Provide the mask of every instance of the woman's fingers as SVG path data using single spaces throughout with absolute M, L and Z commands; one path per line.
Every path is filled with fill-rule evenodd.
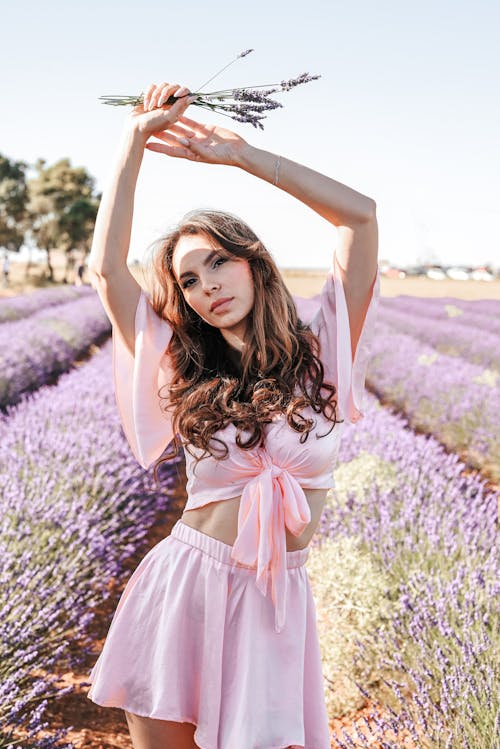
M 169 84 L 165 82 L 161 85 L 158 91 L 158 96 L 154 97 L 152 101 L 154 104 L 154 108 L 159 108 L 165 103 L 172 93 L 175 93 L 179 87 L 173 84 Z
M 179 103 L 184 103 L 190 97 L 184 96 L 189 93 L 189 89 L 185 86 L 164 82 L 160 85 L 152 84 L 147 88 L 143 98 L 143 107 L 144 111 L 152 111 L 153 109 L 160 108 L 165 105 L 169 98 L 173 95 L 177 97 L 181 97 Z M 177 109 L 181 109 L 180 105 Z
M 181 97 L 176 103 L 172 105 L 172 113 L 174 121 L 177 121 L 182 114 L 187 108 L 190 102 L 188 97 Z
M 132 127 L 143 136 L 148 137 L 153 133 L 168 129 L 174 125 L 178 119 L 192 102 L 192 98 L 189 89 L 185 86 L 164 82 L 158 86 L 154 83 L 148 86 L 143 96 L 142 104 L 134 108 L 128 120 Z
M 163 132 L 169 132 L 174 134 L 180 136 L 187 138 L 195 138 L 195 133 L 175 123 L 176 124 L 169 125 L 166 129 L 162 131 L 158 131 L 158 133 Z M 158 137 L 156 133 L 152 133 L 156 137 Z
M 169 130 L 158 132 L 151 134 L 157 139 L 170 146 L 178 147 L 182 146 L 186 147 L 191 145 L 191 141 L 183 135 L 182 129 L 178 129 L 181 131 L 178 135 L 173 133 Z
M 150 84 L 146 90 L 144 94 L 143 101 L 143 107 L 144 111 L 148 111 L 150 98 L 156 88 L 156 84 Z
M 177 137 L 167 131 L 157 132 L 152 134 L 152 136 L 164 142 L 172 145 L 176 145 L 179 143 L 183 143 L 183 145 L 188 145 L 190 141 L 186 138 L 182 137 Z
M 165 82 L 157 87 L 150 97 L 148 111 L 150 111 L 159 107 L 160 96 L 163 102 L 167 101 L 169 97 L 175 93 L 180 87 L 178 84 L 169 84 Z
M 197 158 L 195 154 L 189 150 L 189 148 L 181 146 L 173 146 L 161 143 L 152 142 L 148 142 L 145 147 L 149 150 L 165 154 L 172 157 L 183 158 L 193 160 Z
M 206 126 L 202 124 L 183 115 L 178 118 L 183 124 L 185 124 L 194 129 L 198 129 L 204 133 L 209 132 Z
M 178 148 L 182 148 L 192 154 L 197 151 L 196 145 L 193 140 L 182 136 L 175 136 L 168 132 L 154 134 L 154 137 L 166 144 L 166 145 L 171 146 Z
M 171 95 L 178 99 L 178 102 L 175 102 L 174 105 L 178 103 L 182 104 L 187 103 L 187 94 L 189 93 L 189 89 L 185 86 L 180 86 L 176 85 L 178 86 L 164 88 L 158 98 L 157 107 L 161 107 L 165 105 Z
M 151 142 L 153 143 L 147 143 L 145 147 L 149 150 L 154 151 L 161 153 L 164 153 L 170 156 L 179 156 L 179 148 L 173 147 L 159 143 Z

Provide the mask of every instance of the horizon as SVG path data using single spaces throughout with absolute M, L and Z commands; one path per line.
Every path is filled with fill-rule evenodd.
M 500 274 L 500 261 L 495 265 L 494 263 L 472 264 L 449 264 L 436 262 L 407 264 L 405 265 L 396 265 L 390 262 L 387 258 L 379 257 L 378 264 L 381 275 L 385 272 L 382 267 L 387 265 L 387 270 L 411 270 L 416 268 L 453 270 L 453 268 L 471 271 L 485 268 L 489 268 L 493 271 L 495 275 Z M 287 266 L 279 263 L 278 268 L 287 272 L 308 273 L 318 274 L 328 272 L 329 265 L 321 266 Z M 28 258 L 26 256 L 29 251 L 20 253 L 9 251 L 9 257 L 10 261 L 16 263 L 27 263 Z M 30 251 L 40 256 L 31 258 L 31 263 L 38 265 L 43 265 L 46 260 L 46 255 L 44 250 L 34 249 Z M 127 261 L 127 265 L 133 267 L 141 266 L 144 269 L 148 267 L 146 263 L 137 258 L 132 258 Z M 65 257 L 64 251 L 58 249 L 50 251 Z M 2 249 L 0 252 L 5 253 L 6 251 Z

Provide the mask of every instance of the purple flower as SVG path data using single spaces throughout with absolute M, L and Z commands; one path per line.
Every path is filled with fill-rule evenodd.
M 262 120 L 266 118 L 258 113 L 264 111 L 270 111 L 284 106 L 270 98 L 272 94 L 289 91 L 299 85 L 319 79 L 320 75 L 301 74 L 295 78 L 284 80 L 279 84 L 263 85 L 227 89 L 205 93 L 200 90 L 237 60 L 247 56 L 253 49 L 243 51 L 195 90 L 185 95 L 197 97 L 192 102 L 193 106 L 204 108 L 243 123 L 248 123 L 263 130 Z M 143 93 L 138 96 L 104 96 L 98 97 L 106 104 L 117 106 L 127 105 L 138 106 L 143 102 Z M 165 103 L 172 104 L 179 100 L 172 96 Z
M 9 729 L 29 723 L 35 747 L 53 747 L 38 736 L 47 701 L 74 690 L 73 685 L 62 688 L 50 674 L 75 669 L 95 657 L 88 629 L 95 616 L 94 609 L 110 596 L 109 583 L 113 578 L 124 584 L 130 572 L 127 560 L 143 551 L 147 530 L 169 505 L 169 491 L 178 461 L 166 467 L 160 492 L 154 483 L 151 472 L 145 472 L 133 458 L 122 432 L 112 388 L 112 348 L 110 340 L 86 364 L 60 377 L 56 386 L 43 386 L 0 418 L 0 640 L 3 652 L 0 661 L 0 713 L 2 717 L 2 737 L 9 746 Z M 46 675 L 36 680 L 31 676 L 34 667 Z M 65 733 L 54 732 L 60 739 Z

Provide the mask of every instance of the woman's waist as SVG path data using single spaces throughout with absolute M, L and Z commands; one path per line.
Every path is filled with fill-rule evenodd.
M 238 533 L 238 517 L 241 495 L 232 498 L 210 502 L 196 508 L 185 509 L 181 519 L 183 523 L 231 546 L 235 543 Z M 286 544 L 287 551 L 295 551 L 308 546 L 319 522 L 325 502 L 328 489 L 304 489 L 305 496 L 311 511 L 311 520 L 299 536 L 294 536 L 285 526 Z

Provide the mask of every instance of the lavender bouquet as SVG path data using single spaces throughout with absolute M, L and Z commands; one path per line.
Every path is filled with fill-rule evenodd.
M 255 127 L 263 128 L 262 120 L 266 118 L 264 112 L 283 107 L 281 103 L 271 98 L 273 94 L 290 90 L 301 84 L 319 79 L 321 75 L 311 75 L 304 73 L 295 78 L 288 80 L 284 80 L 280 83 L 228 89 L 202 93 L 201 90 L 217 76 L 237 60 L 250 54 L 253 50 L 249 49 L 242 52 L 233 60 L 216 73 L 195 91 L 183 95 L 197 98 L 191 103 L 196 106 L 216 112 L 237 121 L 251 124 Z M 115 95 L 98 97 L 106 104 L 117 106 L 131 105 L 138 106 L 143 103 L 144 92 L 137 96 L 121 96 Z M 180 97 L 171 96 L 164 104 L 174 104 Z

